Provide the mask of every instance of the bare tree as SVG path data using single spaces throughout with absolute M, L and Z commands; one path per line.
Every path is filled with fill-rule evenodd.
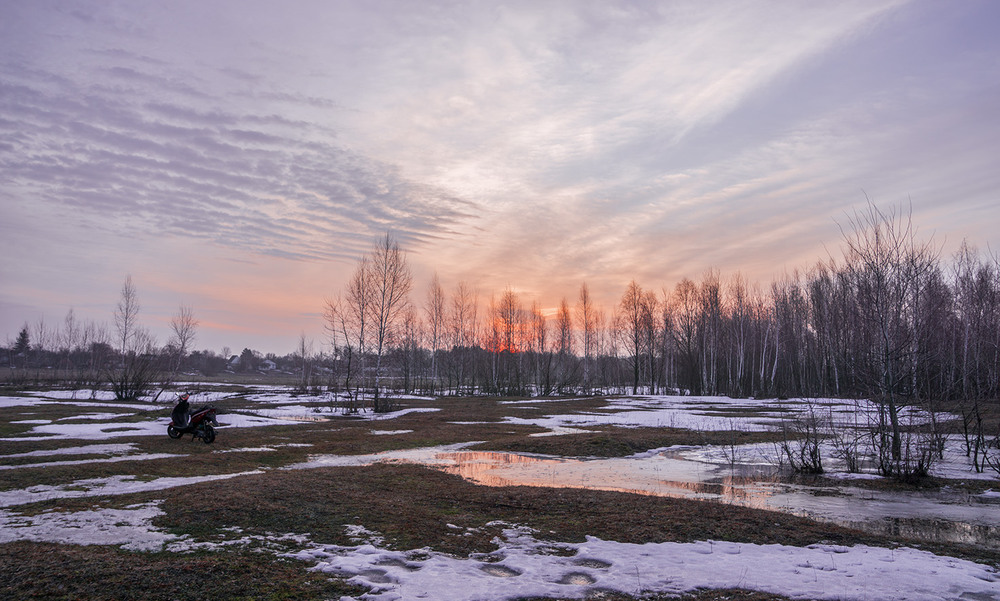
M 998 360 L 1000 320 L 1000 277 L 997 264 L 983 263 L 976 249 L 963 242 L 954 262 L 954 308 L 957 323 L 954 347 L 956 388 L 963 417 L 963 432 L 967 456 L 971 458 L 977 472 L 984 471 L 987 448 L 985 400 L 997 396 L 996 373 Z
M 477 292 L 464 282 L 460 281 L 452 295 L 451 304 L 451 310 L 448 314 L 449 318 L 449 333 L 451 340 L 456 393 L 461 393 L 465 388 L 473 372 L 472 365 L 472 348 L 478 344 L 479 328 L 478 307 L 479 303 Z
M 752 360 L 752 355 L 749 351 L 753 320 L 752 305 L 746 281 L 741 274 L 736 274 L 730 281 L 728 289 L 728 306 L 731 344 L 730 348 L 729 395 L 738 394 L 744 397 L 752 393 L 752 386 L 748 385 L 747 375 L 753 373 L 750 367 Z
M 552 386 L 551 380 L 552 354 L 548 346 L 548 329 L 547 320 L 537 301 L 533 301 L 530 312 L 531 329 L 531 347 L 534 357 L 535 385 L 539 394 L 546 395 L 550 394 Z
M 422 344 L 424 340 L 424 326 L 415 307 L 408 305 L 402 315 L 401 320 L 400 332 L 397 337 L 397 348 L 401 360 L 400 365 L 402 372 L 402 383 L 401 390 L 405 393 L 413 392 L 417 384 L 417 377 L 420 373 Z
M 863 344 L 854 367 L 858 373 L 866 374 L 869 390 L 881 409 L 877 443 L 880 469 L 885 474 L 906 477 L 909 467 L 903 463 L 902 425 L 899 420 L 899 411 L 909 378 L 915 346 L 912 311 L 925 277 L 936 265 L 937 257 L 930 244 L 917 242 L 910 213 L 899 209 L 883 211 L 870 201 L 865 212 L 856 212 L 849 220 L 853 232 L 844 232 L 846 265 L 856 296 L 856 318 L 862 328 Z
M 171 319 L 168 325 L 172 333 L 164 353 L 169 364 L 163 371 L 163 378 L 160 384 L 160 388 L 153 399 L 154 403 L 166 389 L 173 384 L 188 353 L 195 338 L 198 322 L 194 315 L 193 308 L 181 304 L 177 313 Z
M 196 337 L 199 321 L 195 318 L 193 309 L 189 306 L 181 305 L 175 315 L 171 317 L 169 324 L 171 338 L 168 344 L 173 348 L 174 355 L 171 367 L 171 375 L 175 378 Z
M 590 294 L 587 284 L 583 283 L 580 289 L 576 310 L 576 315 L 578 328 L 582 335 L 583 367 L 583 381 L 585 390 L 589 391 L 591 384 L 591 364 L 593 360 L 596 340 L 596 315 L 597 311 Z
M 571 378 L 571 368 L 573 361 L 573 336 L 572 315 L 567 300 L 563 297 L 556 315 L 556 334 L 557 338 L 554 342 L 556 346 L 556 375 L 557 389 L 561 393 Z
M 336 353 L 339 352 L 345 363 L 345 371 L 343 387 L 348 399 L 347 412 L 358 412 L 361 408 L 361 399 L 366 373 L 366 357 L 368 352 L 375 291 L 370 256 L 363 256 L 358 261 L 348 283 L 345 296 L 327 300 L 324 315 L 326 330 Z M 356 373 L 358 377 L 356 384 L 352 379 Z
M 702 283 L 699 289 L 699 312 L 698 325 L 701 353 L 701 370 L 702 390 L 709 394 L 716 394 L 718 390 L 718 362 L 719 356 L 722 314 L 721 288 L 719 275 L 716 270 L 709 270 L 703 277 Z
M 74 309 L 70 308 L 65 316 L 62 330 L 59 336 L 58 348 L 60 355 L 60 368 L 66 370 L 73 370 L 73 353 L 79 348 L 81 335 L 81 326 L 77 321 L 75 316 Z
M 491 301 L 490 306 L 491 339 L 489 345 L 492 357 L 494 387 L 496 391 L 506 395 L 524 394 L 521 361 L 525 345 L 525 320 L 524 311 L 517 293 L 508 286 L 497 301 Z
M 141 307 L 138 300 L 138 296 L 131 275 L 127 275 L 122 287 L 119 300 L 114 313 L 114 323 L 117 333 L 118 351 L 124 355 L 134 349 L 135 340 L 139 334 L 139 312 Z
M 119 365 L 111 370 L 109 380 L 117 400 L 135 400 L 140 396 L 147 393 L 156 379 L 158 368 L 158 358 L 154 350 L 155 342 L 149 331 L 142 327 L 139 322 L 140 306 L 136 289 L 129 274 L 125 279 L 121 291 L 119 301 L 114 312 L 114 322 L 117 334 L 116 340 L 119 354 Z
M 644 345 L 646 341 L 644 319 L 645 321 L 644 293 L 641 287 L 636 281 L 631 280 L 618 305 L 618 330 L 623 338 L 623 342 L 628 351 L 631 360 L 633 379 L 632 394 L 638 394 L 640 374 L 640 364 L 644 355 Z
M 354 324 L 351 318 L 355 313 L 339 295 L 335 299 L 327 299 L 324 311 L 325 328 L 333 350 L 334 360 L 334 372 L 331 377 L 336 391 L 341 385 L 338 379 L 337 369 L 341 361 L 344 367 L 343 388 L 347 394 L 348 402 L 345 408 L 347 412 L 356 413 L 360 408 L 357 402 L 357 395 L 351 393 L 352 376 L 357 352 L 357 346 L 360 335 L 356 333 Z
M 645 352 L 647 371 L 646 373 L 650 388 L 650 393 L 656 394 L 656 382 L 658 371 L 656 367 L 656 360 L 657 342 L 659 338 L 659 322 L 660 306 L 656 295 L 651 289 L 643 292 L 640 298 L 641 312 L 640 324 L 642 331 L 642 344 Z
M 427 331 L 431 348 L 431 392 L 436 392 L 438 388 L 438 356 L 440 345 L 444 336 L 446 309 L 445 295 L 437 274 L 435 273 L 428 291 L 425 307 Z
M 300 364 L 301 372 L 300 384 L 298 388 L 299 392 L 304 393 L 308 392 L 311 377 L 312 365 L 311 361 L 313 352 L 312 343 L 307 337 L 305 332 L 301 332 L 294 355 Z
M 700 357 L 698 335 L 699 310 L 697 285 L 690 279 L 684 278 L 676 285 L 669 304 L 669 308 L 665 310 L 665 318 L 678 352 L 680 374 L 679 385 L 694 394 L 700 394 L 702 381 L 699 361 Z
M 51 350 L 54 340 L 58 338 L 53 330 L 48 325 L 43 317 L 39 317 L 33 327 L 33 332 L 31 338 L 33 342 L 30 348 L 31 353 L 34 357 L 34 362 L 36 369 L 36 379 L 41 379 L 41 370 L 43 367 L 43 357 L 47 352 Z
M 383 368 L 383 358 L 393 329 L 408 305 L 408 296 L 412 286 L 412 275 L 403 252 L 388 232 L 376 242 L 370 254 L 370 261 L 368 267 L 371 290 L 371 298 L 370 311 L 376 364 L 374 376 L 374 393 L 373 408 L 375 412 L 386 412 L 392 409 L 391 399 L 386 399 L 379 395 Z

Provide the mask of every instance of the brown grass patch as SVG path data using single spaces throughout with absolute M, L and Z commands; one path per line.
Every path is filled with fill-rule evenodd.
M 307 564 L 292 560 L 277 560 L 272 556 L 259 553 L 224 552 L 181 556 L 167 553 L 131 553 L 108 547 L 64 545 L 24 542 L 0 544 L 0 597 L 7 599 L 23 599 L 111 601 L 142 600 L 154 601 L 240 599 L 263 601 L 334 599 L 344 595 L 359 595 L 363 589 L 309 570 Z

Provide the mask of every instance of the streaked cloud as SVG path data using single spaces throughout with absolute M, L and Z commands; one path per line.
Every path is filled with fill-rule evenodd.
M 995 238 L 997 174 L 991 159 L 1000 153 L 998 44 L 989 26 L 1000 14 L 989 1 L 940 6 L 895 0 L 827 3 L 746 2 L 589 2 L 417 3 L 385 0 L 372 2 L 73 3 L 13 3 L 0 24 L 0 195 L 4 289 L 0 296 L 4 332 L 13 335 L 31 304 L 56 317 L 71 305 L 111 306 L 123 272 L 144 273 L 163 312 L 187 293 L 230 332 L 243 320 L 268 321 L 263 312 L 314 313 L 377 234 L 390 229 L 409 250 L 419 275 L 437 271 L 448 286 L 465 279 L 486 290 L 512 285 L 548 306 L 574 296 L 583 280 L 609 306 L 632 277 L 655 289 L 715 268 L 765 281 L 786 270 L 805 268 L 839 243 L 835 220 L 870 196 L 888 204 L 912 199 L 915 219 L 941 235 L 1000 246 Z M 291 321 L 266 326 L 292 340 L 312 323 Z

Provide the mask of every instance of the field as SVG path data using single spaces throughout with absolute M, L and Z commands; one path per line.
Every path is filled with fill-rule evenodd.
M 611 486 L 602 475 L 580 484 L 563 483 L 564 472 L 621 461 L 658 460 L 671 452 L 729 456 L 734 470 L 751 449 L 775 444 L 777 432 L 766 423 L 788 408 L 709 398 L 684 406 L 663 398 L 605 399 L 401 398 L 394 413 L 345 415 L 330 396 L 296 396 L 276 385 L 201 385 L 191 404 L 210 403 L 218 407 L 221 426 L 214 444 L 165 436 L 172 403 L 116 403 L 89 391 L 8 391 L 0 400 L 0 596 L 13 599 L 542 599 L 1000 599 L 1000 551 L 995 546 L 915 536 L 911 532 L 877 533 L 704 494 L 660 494 L 668 477 L 661 474 L 656 488 Z M 973 477 L 954 464 L 916 489 L 876 479 L 842 481 L 825 477 L 807 484 L 832 492 L 853 488 L 900 496 L 959 490 L 989 513 L 998 507 L 989 474 Z M 529 476 L 540 465 L 550 485 L 515 485 L 508 478 Z M 494 468 L 507 479 L 495 487 L 479 483 Z

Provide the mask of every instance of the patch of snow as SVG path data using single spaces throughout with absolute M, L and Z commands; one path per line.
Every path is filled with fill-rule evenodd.
M 862 473 L 840 472 L 828 472 L 823 475 L 829 478 L 839 480 L 877 480 L 884 479 L 884 476 L 872 473 Z
M 88 413 L 65 417 L 58 420 L 59 421 L 73 420 L 77 419 L 84 420 L 101 420 L 116 419 L 135 415 L 135 413 L 106 413 Z
M 574 401 L 584 400 L 588 397 L 568 397 L 566 398 L 549 398 L 525 399 L 505 401 L 500 401 L 499 404 L 504 405 L 533 405 L 551 403 L 560 403 Z
M 72 390 L 31 391 L 24 392 L 25 394 L 52 399 L 78 400 L 90 400 L 113 401 L 117 398 L 114 393 L 110 391 L 87 389 L 76 389 Z
M 547 554 L 550 543 L 535 539 L 530 530 L 510 528 L 497 541 L 499 549 L 487 555 L 459 558 L 430 550 L 392 551 L 370 541 L 355 546 L 321 545 L 290 555 L 316 564 L 314 569 L 348 578 L 349 582 L 371 588 L 362 598 L 371 601 L 394 601 L 427 598 L 444 601 L 498 600 L 533 597 L 586 598 L 613 591 L 629 594 L 653 593 L 680 594 L 699 588 L 745 588 L 810 599 L 866 600 L 876 598 L 918 601 L 966 598 L 1000 599 L 998 573 L 989 566 L 908 548 L 892 549 L 863 546 L 848 547 L 820 544 L 805 547 L 718 542 L 628 544 L 588 537 L 585 543 L 558 543 L 567 553 Z M 460 582 L 462 586 L 441 586 Z
M 395 419 L 396 418 L 413 413 L 417 413 L 436 412 L 441 410 L 438 408 L 408 408 L 395 411 L 382 413 L 366 412 L 358 414 L 352 414 L 351 417 L 374 421 Z
M 135 403 L 106 402 L 91 400 L 78 400 L 69 398 L 60 400 L 56 400 L 26 396 L 13 397 L 4 395 L 0 400 L 0 408 L 19 407 L 29 407 L 51 405 L 64 406 L 97 407 L 108 409 L 141 410 L 155 410 L 164 408 L 164 406 L 149 403 L 143 404 Z
M 553 426 L 547 432 L 534 433 L 527 436 L 532 437 L 545 437 L 566 435 L 573 434 L 578 434 L 592 432 L 591 430 L 576 428 L 557 426 Z
M 254 415 L 248 415 L 240 413 L 227 413 L 223 414 L 219 413 L 217 417 L 221 427 L 257 427 L 275 425 L 288 425 L 290 422 L 286 419 L 281 419 L 271 418 Z
M 81 545 L 113 545 L 135 551 L 159 551 L 165 544 L 177 541 L 178 537 L 155 528 L 151 524 L 153 519 L 163 514 L 157 502 L 128 506 L 124 509 L 99 509 L 67 513 L 57 512 L 47 512 L 35 515 L 22 515 L 0 508 L 0 543 L 22 540 Z
M 222 480 L 247 475 L 263 473 L 261 469 L 237 473 L 195 476 L 191 477 L 164 477 L 151 480 L 140 480 L 130 475 L 119 475 L 102 478 L 91 478 L 60 485 L 36 485 L 23 489 L 0 491 L 0 507 L 10 507 L 54 499 L 75 498 L 118 495 L 167 489 L 207 481 Z
M 40 440 L 71 439 L 92 440 L 101 440 L 127 436 L 141 436 L 166 435 L 166 427 L 169 422 L 169 418 L 162 418 L 154 421 L 150 420 L 135 422 L 101 422 L 78 424 L 57 424 L 53 423 L 36 426 L 28 433 L 20 437 L 13 437 L 0 439 L 6 441 L 30 440 L 34 438 Z
M 414 430 L 372 430 L 370 433 L 373 435 L 392 435 L 412 433 Z
M 537 426 L 546 428 L 608 426 L 631 427 L 667 427 L 703 431 L 724 431 L 728 430 L 759 431 L 780 425 L 781 421 L 790 414 L 803 413 L 811 407 L 820 414 L 834 416 L 859 414 L 859 423 L 866 423 L 877 414 L 876 405 L 865 400 L 819 399 L 782 400 L 774 399 L 737 399 L 719 396 L 688 396 L 646 395 L 610 398 L 601 410 L 572 414 L 552 414 L 535 418 L 506 417 L 508 423 Z M 918 409 L 905 407 L 900 410 L 900 419 L 909 424 L 921 424 L 929 421 L 930 415 Z M 522 404 L 531 401 L 515 401 Z
M 4 458 L 43 456 L 85 454 L 123 454 L 131 452 L 135 450 L 135 443 L 127 443 L 125 444 L 102 444 L 81 446 L 47 450 L 39 450 L 27 452 L 3 455 Z
M 60 466 L 107 463 L 113 463 L 127 461 L 134 461 L 151 460 L 175 457 L 185 457 L 188 455 L 177 454 L 159 453 L 157 454 L 139 454 L 115 457 L 94 459 L 54 461 L 28 464 L 8 465 L 0 465 L 0 470 L 11 470 L 15 469 Z

